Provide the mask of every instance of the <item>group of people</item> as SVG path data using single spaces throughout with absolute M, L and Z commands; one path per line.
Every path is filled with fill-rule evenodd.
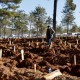
M 54 33 L 55 33 L 54 29 L 53 29 L 49 26 L 47 26 L 46 37 L 48 46 L 49 44 L 49 47 L 53 38 Z

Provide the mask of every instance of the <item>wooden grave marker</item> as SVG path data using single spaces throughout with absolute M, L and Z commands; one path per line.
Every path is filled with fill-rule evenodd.
M 24 60 L 24 50 L 22 48 L 21 53 L 21 59 Z
M 69 43 L 69 47 L 71 48 L 71 43 Z
M 34 73 L 36 73 L 36 64 L 34 64 Z
M 11 39 L 9 42 L 10 46 L 11 44 Z
M 67 42 L 65 41 L 64 43 L 66 47 Z
M 76 55 L 74 55 L 74 65 L 76 65 Z
M 0 60 L 2 57 L 2 49 L 0 49 Z
M 29 40 L 29 42 L 29 47 L 31 44 Z
M 77 49 L 77 45 L 75 45 L 76 50 Z
M 76 40 L 78 45 L 79 42 L 78 39 Z

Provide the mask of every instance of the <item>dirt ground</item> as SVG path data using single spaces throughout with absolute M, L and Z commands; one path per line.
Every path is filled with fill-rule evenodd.
M 59 76 L 54 78 L 53 80 L 80 80 L 80 44 L 79 46 L 80 42 L 80 39 L 74 38 L 58 38 L 54 41 L 50 47 L 48 46 L 45 39 L 41 39 L 41 38 L 39 39 L 0 39 L 0 50 L 2 50 L 2 58 L 0 60 L 0 80 L 42 80 L 42 77 L 47 74 L 48 74 L 49 70 L 50 67 L 52 71 L 53 71 L 57 69 L 59 69 L 63 75 Z M 24 50 L 24 60 L 22 60 L 21 54 L 21 50 Z M 38 71 L 34 72 L 34 64 L 36 64 L 36 68 L 37 70 Z

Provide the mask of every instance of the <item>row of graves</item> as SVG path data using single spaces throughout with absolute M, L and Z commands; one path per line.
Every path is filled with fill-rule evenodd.
M 69 40 L 67 37 L 67 40 L 63 38 L 64 39 L 60 38 L 56 38 L 56 40 L 52 42 L 51 43 L 50 48 L 47 44 L 46 39 L 29 39 L 23 38 L 25 39 L 0 39 L 0 65 L 2 65 L 9 68 L 9 70 L 10 74 L 12 73 L 10 72 L 14 73 L 13 70 L 15 69 L 19 70 L 23 68 L 29 69 L 33 70 L 33 74 L 27 74 L 27 73 L 25 74 L 27 75 L 23 74 L 26 76 L 26 75 L 28 76 L 31 78 L 31 75 L 35 77 L 37 76 L 35 75 L 37 75 L 42 78 L 47 80 L 48 79 L 52 79 L 57 76 L 61 75 L 65 73 L 74 76 L 80 77 L 80 63 L 79 65 L 80 61 L 80 39 L 74 38 L 73 39 L 69 38 Z M 3 67 L 1 67 L 1 71 L 0 73 L 3 75 L 0 75 L 1 79 L 3 80 L 2 78 L 4 77 L 2 72 L 4 72 Z M 37 70 L 43 72 L 39 74 L 42 74 L 40 75 L 36 74 L 37 72 Z M 6 73 L 7 78 L 9 79 L 11 76 L 12 75 L 10 75 Z M 49 73 L 49 75 L 48 75 L 45 73 Z M 25 73 L 25 69 L 24 71 L 23 69 L 24 73 Z M 42 75 L 44 74 L 46 74 L 46 75 Z M 13 76 L 14 76 L 13 74 L 12 77 Z M 24 80 L 26 80 L 25 78 Z M 52 76 L 53 75 L 55 76 Z

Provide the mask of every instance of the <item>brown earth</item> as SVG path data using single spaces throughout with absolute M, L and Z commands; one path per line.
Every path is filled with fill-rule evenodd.
M 2 49 L 2 58 L 0 60 L 0 80 L 42 80 L 43 75 L 47 74 L 48 73 L 48 69 L 51 68 L 52 70 L 53 71 L 57 69 L 61 69 L 59 70 L 61 71 L 63 75 L 55 78 L 54 80 L 80 80 L 80 50 L 80 41 L 78 38 L 78 45 L 77 42 L 77 38 L 64 38 L 60 39 L 56 39 L 52 44 L 51 50 L 47 44 L 45 38 L 44 41 L 41 39 L 0 39 L 0 49 Z M 24 51 L 24 60 L 21 59 L 21 52 L 22 48 Z M 74 56 L 75 54 L 77 59 L 76 66 L 74 63 Z M 35 74 L 34 69 L 34 64 L 36 64 L 37 68 L 37 72 Z M 15 52 L 14 49 L 14 45 L 15 47 Z M 11 44 L 9 43 L 11 40 Z M 77 45 L 77 47 L 74 46 Z M 66 40 L 66 45 L 65 43 Z M 71 47 L 70 45 L 71 43 Z

